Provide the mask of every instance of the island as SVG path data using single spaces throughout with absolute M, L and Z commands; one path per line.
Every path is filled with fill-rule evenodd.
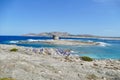
M 71 34 L 67 32 L 60 32 L 54 31 L 56 32 L 43 32 L 36 34 L 38 33 L 31 33 L 21 35 L 23 36 L 40 36 L 53 37 L 51 36 L 56 35 L 63 38 L 96 38 L 101 39 L 114 40 L 120 40 L 120 37 L 104 36 L 100 36 L 88 34 Z
M 90 46 L 95 45 L 101 45 L 101 43 L 97 42 L 88 42 L 82 41 L 68 40 L 62 40 L 58 38 L 60 37 L 53 35 L 53 39 L 51 40 L 31 40 L 27 41 L 23 40 L 16 42 L 19 44 L 32 44 L 30 43 L 37 44 L 41 44 L 39 43 L 45 44 L 58 45 L 65 45 L 78 46 L 80 45 L 85 46 L 85 45 L 88 46 L 92 45 Z

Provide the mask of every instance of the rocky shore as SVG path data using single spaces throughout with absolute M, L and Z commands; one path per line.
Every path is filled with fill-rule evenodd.
M 78 41 L 66 40 L 45 40 L 47 41 L 43 41 L 41 42 L 51 44 L 64 45 L 99 45 L 99 43 L 91 42 L 84 42 Z
M 16 80 L 120 80 L 120 61 L 118 60 L 111 60 L 113 59 L 105 60 L 95 60 L 88 62 L 89 61 L 84 61 L 79 57 L 81 56 L 76 56 L 69 54 L 72 52 L 69 50 L 63 50 L 48 48 L 35 48 L 21 47 L 14 45 L 4 45 L 0 44 L 0 78 L 8 78 L 8 77 L 12 78 Z
M 27 44 L 32 43 L 39 43 L 37 44 L 41 43 L 48 44 L 61 45 L 100 45 L 100 43 L 94 42 L 84 42 L 80 41 L 66 40 L 41 40 L 39 41 L 19 41 L 18 43 L 22 44 L 20 43 L 24 44 L 29 43 Z

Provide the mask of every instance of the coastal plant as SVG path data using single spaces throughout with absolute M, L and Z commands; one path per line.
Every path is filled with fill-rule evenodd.
M 81 59 L 85 61 L 93 61 L 93 59 L 87 56 L 82 56 Z
M 17 48 L 13 48 L 9 50 L 12 52 L 15 52 L 19 50 Z
M 0 78 L 0 80 L 15 80 L 17 79 L 9 78 Z
M 98 77 L 94 74 L 91 74 L 86 77 L 90 80 L 97 80 Z

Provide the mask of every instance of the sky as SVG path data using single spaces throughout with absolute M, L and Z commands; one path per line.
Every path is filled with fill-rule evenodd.
M 68 32 L 72 34 L 88 34 L 104 36 L 116 36 L 120 37 L 120 0 L 0 0 L 0 35 L 19 35 L 29 33 L 33 33 L 50 32 L 55 31 L 64 32 Z

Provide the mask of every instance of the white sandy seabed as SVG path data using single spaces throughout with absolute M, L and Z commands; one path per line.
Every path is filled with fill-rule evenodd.
M 46 50 L 42 52 L 36 51 L 40 49 L 38 48 L 33 48 L 21 47 L 14 45 L 2 45 L 1 43 L 0 48 L 0 78 L 9 77 L 11 77 L 17 80 L 120 80 L 120 61 L 118 60 L 94 60 L 90 62 L 85 61 L 81 60 L 79 56 L 72 56 L 70 55 L 67 59 L 65 56 L 56 54 L 55 51 L 55 49 L 44 49 Z M 12 52 L 9 50 L 13 48 L 17 48 L 19 50 L 15 52 Z

